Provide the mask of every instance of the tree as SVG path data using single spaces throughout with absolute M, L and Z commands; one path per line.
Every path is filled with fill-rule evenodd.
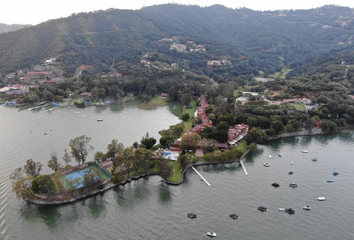
M 69 164 L 71 161 L 71 157 L 68 152 L 66 148 L 64 151 L 64 155 L 62 159 L 65 161 L 66 165 L 70 165 Z
M 201 139 L 200 135 L 195 133 L 184 134 L 183 136 L 180 143 L 181 148 L 185 150 L 195 150 L 197 145 Z
M 169 178 L 167 177 L 169 177 L 171 173 L 172 167 L 173 166 L 169 165 L 169 160 L 165 159 L 163 159 L 159 161 L 158 165 L 158 169 L 160 174 L 162 178 L 167 179 Z
M 106 160 L 107 159 L 106 154 L 102 153 L 104 152 L 99 151 L 97 152 L 96 152 L 94 156 L 94 160 L 98 162 L 102 162 Z
M 12 183 L 12 192 L 15 192 L 17 198 L 20 199 L 20 198 L 25 199 L 31 196 L 31 186 L 33 178 L 33 176 L 31 175 L 24 176 L 24 171 L 21 166 L 19 169 L 18 167 L 15 171 L 11 173 L 9 177 Z
M 109 158 L 113 158 L 117 155 L 121 153 L 124 149 L 124 145 L 121 143 L 119 143 L 117 139 L 113 139 L 111 143 L 109 145 L 108 143 L 106 157 Z
M 135 150 L 133 165 L 133 167 L 134 171 L 141 172 L 145 172 L 149 167 L 149 162 L 147 162 L 151 159 L 152 155 L 152 152 L 149 150 L 140 148 Z
M 217 126 L 217 130 L 228 130 L 229 126 L 229 124 L 227 122 L 223 121 L 222 121 L 218 123 Z
M 189 113 L 186 113 L 181 116 L 181 120 L 185 122 L 186 121 L 190 119 L 190 117 Z
M 93 168 L 89 168 L 85 171 L 84 172 L 84 176 L 83 181 L 82 183 L 85 188 L 92 189 L 96 188 L 100 185 L 103 180 L 103 178 L 100 173 L 98 169 Z
M 28 159 L 26 162 L 26 166 L 25 164 L 24 169 L 25 173 L 29 176 L 30 175 L 34 178 L 38 176 L 40 173 L 42 169 L 42 164 L 39 162 L 35 163 L 32 159 Z
M 184 105 L 187 106 L 189 105 L 192 99 L 191 95 L 187 93 L 184 93 L 182 96 L 181 100 Z
M 150 138 L 148 133 L 146 133 L 145 137 L 143 137 L 141 141 L 141 145 L 145 147 L 146 149 L 150 149 L 155 145 L 156 141 L 156 139 L 151 137 Z
M 85 163 L 88 152 L 94 149 L 89 143 L 91 139 L 91 138 L 84 135 L 80 136 L 70 140 L 69 145 L 71 148 L 71 153 L 74 158 L 75 158 L 79 165 L 82 163 L 83 164 Z
M 60 165 L 61 165 L 58 161 L 58 159 L 56 155 L 57 154 L 52 154 L 51 158 L 52 159 L 48 161 L 48 167 L 50 167 L 55 173 L 59 168 L 60 170 Z
M 55 192 L 55 187 L 54 183 L 52 179 L 49 175 L 40 175 L 33 179 L 31 188 L 34 193 L 46 194 L 50 194 Z

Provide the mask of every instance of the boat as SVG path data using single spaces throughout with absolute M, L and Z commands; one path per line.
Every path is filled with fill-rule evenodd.
M 279 211 L 285 211 L 285 208 L 279 208 Z
M 282 155 L 280 154 L 277 155 L 280 157 L 282 157 Z
M 98 123 L 99 122 L 103 121 L 103 119 L 97 119 Z
M 327 180 L 328 183 L 333 183 L 335 181 L 333 180 Z
M 272 183 L 271 185 L 274 187 L 279 187 L 281 186 L 277 183 Z
M 193 213 L 189 213 L 188 216 L 190 218 L 197 218 L 197 214 Z
M 238 215 L 236 214 L 230 214 L 230 216 L 229 214 L 230 218 L 234 219 L 238 219 Z
M 309 210 L 313 209 L 309 206 L 304 206 L 303 209 L 308 211 Z
M 85 115 L 80 116 L 83 118 L 85 118 Z
M 318 160 L 319 159 L 315 158 L 310 159 L 315 162 L 318 161 Z
M 293 165 L 293 162 L 290 162 L 290 165 Z
M 335 176 L 339 175 L 339 173 L 335 171 L 336 172 L 333 172 L 334 177 Z
M 295 188 L 299 186 L 295 183 L 291 183 L 290 185 L 289 183 L 289 187 Z
M 270 158 L 273 156 L 269 155 L 269 159 Z
M 211 231 L 209 232 L 207 232 L 206 235 L 208 235 L 210 237 L 216 237 L 217 235 L 215 232 Z
M 295 214 L 295 210 L 291 208 L 286 208 L 285 211 L 286 213 L 291 214 Z
M 291 171 L 287 174 L 292 175 L 293 173 L 293 171 Z
M 262 164 L 266 167 L 269 167 L 270 165 L 271 164 L 266 162 Z
M 318 197 L 317 200 L 320 201 L 325 201 L 325 197 L 321 196 L 323 197 Z
M 258 207 L 258 211 L 259 210 L 263 212 L 269 210 L 265 207 L 263 206 L 259 206 L 261 207 Z
M 301 150 L 302 153 L 308 153 L 308 150 Z
M 200 177 L 200 181 L 203 181 L 203 178 Z

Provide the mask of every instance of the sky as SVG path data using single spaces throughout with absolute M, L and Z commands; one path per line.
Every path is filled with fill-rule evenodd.
M 332 4 L 354 8 L 354 0 L 297 0 L 293 1 L 265 0 L 249 0 L 245 1 L 235 0 L 178 0 L 174 2 L 169 0 L 132 0 L 128 1 L 122 0 L 101 0 L 95 1 L 85 0 L 62 0 L 58 1 L 38 0 L 2 0 L 0 7 L 0 23 L 13 24 L 30 24 L 35 25 L 48 20 L 64 17 L 67 17 L 74 13 L 84 12 L 88 12 L 113 8 L 118 9 L 139 9 L 143 7 L 168 3 L 175 3 L 187 5 L 197 5 L 204 7 L 216 4 L 220 4 L 230 8 L 240 8 L 244 7 L 260 11 L 273 10 L 308 9 L 320 7 L 325 5 Z

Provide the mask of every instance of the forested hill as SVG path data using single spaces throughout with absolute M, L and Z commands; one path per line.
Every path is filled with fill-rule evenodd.
M 0 34 L 2 33 L 9 32 L 24 28 L 24 27 L 28 27 L 31 25 L 23 25 L 15 24 L 7 25 L 9 24 L 0 23 Z
M 31 27 L 12 32 L 0 34 L 0 72 L 4 73 L 20 68 L 30 67 L 40 63 L 53 56 L 57 57 L 68 73 L 73 73 L 76 68 L 82 64 L 101 66 L 110 66 L 122 61 L 134 63 L 139 63 L 142 55 L 146 52 L 154 52 L 162 54 L 165 59 L 175 60 L 180 57 L 190 60 L 194 60 L 194 55 L 187 53 L 172 56 L 167 46 L 159 43 L 159 39 L 177 36 L 181 44 L 189 40 L 205 45 L 207 52 L 196 60 L 200 65 L 205 64 L 207 60 L 219 59 L 225 57 L 233 62 L 239 62 L 245 59 L 244 67 L 256 71 L 273 72 L 284 64 L 294 69 L 298 69 L 307 64 L 311 63 L 328 54 L 332 56 L 344 52 L 352 52 L 354 48 L 354 9 L 343 7 L 329 6 L 308 10 L 284 11 L 254 11 L 246 8 L 233 10 L 220 5 L 203 8 L 196 6 L 190 6 L 170 4 L 144 8 L 140 10 L 111 10 L 77 14 L 69 17 L 53 20 Z

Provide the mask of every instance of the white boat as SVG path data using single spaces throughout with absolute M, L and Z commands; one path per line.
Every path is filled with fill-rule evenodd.
M 325 201 L 325 197 L 318 197 L 317 200 L 320 201 Z
M 290 165 L 293 165 L 293 162 L 290 162 Z
M 269 159 L 270 158 L 273 156 L 269 155 Z
M 309 206 L 304 206 L 303 209 L 306 210 L 310 210 L 313 209 Z
M 285 211 L 285 208 L 279 208 L 279 211 Z
M 206 233 L 206 234 L 211 237 L 216 237 L 217 235 L 215 232 L 211 231 L 209 232 Z
M 301 150 L 302 153 L 308 153 L 308 150 Z
M 85 118 L 85 115 L 80 116 L 83 118 Z

